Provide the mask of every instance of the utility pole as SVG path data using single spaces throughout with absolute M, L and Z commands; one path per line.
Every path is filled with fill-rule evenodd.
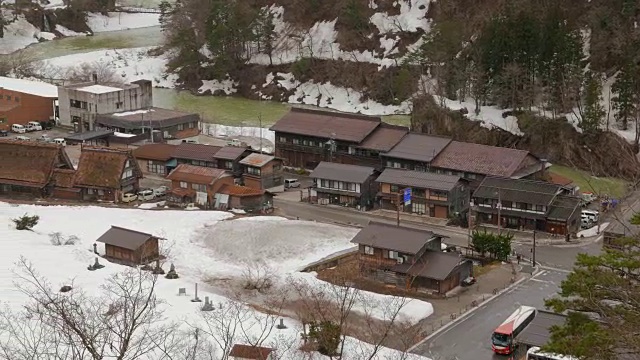
M 532 257 L 532 265 L 535 266 L 536 264 L 536 232 L 534 229 L 533 234 L 533 240 Z
M 397 210 L 397 226 L 400 227 L 400 209 L 401 195 L 399 191 L 397 194 L 396 206 Z
M 263 154 L 263 139 L 262 126 L 261 111 L 258 116 L 259 121 L 260 133 L 260 154 Z
M 473 204 L 472 202 L 470 189 L 467 190 L 469 191 L 468 198 L 468 210 L 467 214 L 468 226 L 468 248 L 472 247 L 471 246 L 472 231 L 471 230 L 472 223 L 471 218 L 471 213 Z

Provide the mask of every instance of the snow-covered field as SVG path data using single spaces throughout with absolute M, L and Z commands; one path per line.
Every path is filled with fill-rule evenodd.
M 22 256 L 33 265 L 55 288 L 73 282 L 74 287 L 84 289 L 88 295 L 96 295 L 105 279 L 113 274 L 123 271 L 126 267 L 101 260 L 105 268 L 91 272 L 85 268 L 95 260 L 91 250 L 95 240 L 113 225 L 149 233 L 163 238 L 161 246 L 166 252 L 169 261 L 175 265 L 180 278 L 175 280 L 159 279 L 156 292 L 166 303 L 165 315 L 168 320 L 198 322 L 199 304 L 190 302 L 188 297 L 177 297 L 178 288 L 186 288 L 192 297 L 194 283 L 200 283 L 200 298 L 207 296 L 215 303 L 226 301 L 214 285 L 203 285 L 204 280 L 210 278 L 232 278 L 241 276 L 249 263 L 261 263 L 273 270 L 277 286 L 284 286 L 293 280 L 305 281 L 313 287 L 327 286 L 311 274 L 297 272 L 307 264 L 351 247 L 350 240 L 357 231 L 353 229 L 302 221 L 293 221 L 275 217 L 258 217 L 229 220 L 234 215 L 226 212 L 122 209 L 94 207 L 42 206 L 0 203 L 0 245 L 3 265 L 0 269 L 0 291 L 3 295 L 2 299 L 10 308 L 19 309 L 25 304 L 26 296 L 15 288 L 15 265 Z M 355 305 L 354 310 L 368 311 L 375 317 L 384 317 L 379 311 L 390 301 L 390 297 L 363 292 L 362 303 Z M 411 322 L 432 314 L 431 304 L 413 299 L 401 312 L 401 317 Z M 40 221 L 32 231 L 17 231 L 11 220 L 26 213 L 40 215 Z M 81 240 L 75 245 L 55 246 L 50 243 L 49 233 L 59 232 L 66 236 L 75 235 Z M 287 330 L 278 330 L 277 336 L 285 336 L 298 343 L 299 324 L 294 319 L 286 318 Z M 370 349 L 370 345 L 348 337 L 346 348 L 351 352 L 360 354 Z M 399 353 L 385 348 L 376 358 L 383 359 L 399 358 Z M 291 353 L 287 359 L 300 359 L 300 354 Z M 99 243 L 98 252 L 104 252 Z M 374 309 L 365 305 L 376 304 Z
M 90 13 L 87 17 L 87 24 L 94 33 L 132 29 L 148 27 L 159 26 L 159 14 L 155 13 L 126 13 L 121 12 L 117 13 L 108 13 L 108 16 L 96 13 Z
M 15 21 L 5 26 L 4 35 L 0 40 L 0 54 L 9 54 L 17 50 L 22 49 L 32 44 L 37 43 L 41 40 L 38 39 L 49 40 L 55 38 L 55 35 L 51 33 L 41 31 L 27 21 L 23 15 L 19 15 Z M 10 16 L 6 10 L 0 10 L 3 11 L 4 16 Z

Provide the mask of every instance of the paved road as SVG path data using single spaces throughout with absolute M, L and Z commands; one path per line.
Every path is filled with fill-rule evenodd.
M 518 306 L 523 305 L 533 306 L 537 308 L 544 308 L 544 300 L 553 296 L 558 292 L 558 285 L 566 276 L 566 272 L 543 270 L 532 278 L 524 282 L 497 298 L 478 309 L 452 327 L 443 331 L 419 346 L 413 351 L 418 354 L 430 357 L 434 360 L 472 360 L 507 359 L 503 356 L 494 355 L 491 349 L 490 337 L 494 329 L 515 310 Z

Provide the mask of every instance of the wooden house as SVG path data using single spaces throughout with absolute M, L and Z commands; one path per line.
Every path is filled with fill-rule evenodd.
M 273 206 L 273 198 L 274 194 L 263 189 L 257 189 L 244 186 L 229 184 L 224 184 L 218 189 L 216 196 L 215 208 L 220 210 L 235 209 L 239 209 L 251 212 L 268 212 L 272 210 Z
M 462 280 L 472 275 L 472 261 L 462 258 L 459 254 L 447 253 L 441 251 L 442 236 L 429 231 L 371 222 L 350 241 L 358 245 L 358 260 L 360 271 L 363 275 L 384 283 L 408 289 L 415 289 L 429 291 L 440 294 L 445 294 L 460 285 Z
M 167 196 L 167 200 L 176 204 L 185 204 L 194 203 L 206 208 L 210 208 L 214 206 L 214 196 L 224 184 L 230 185 L 234 185 L 234 180 L 230 173 L 222 169 L 184 164 L 179 164 L 167 177 L 171 182 L 171 190 Z
M 376 169 L 372 167 L 325 162 L 321 162 L 312 172 L 310 175 L 314 182 L 314 188 L 317 194 L 317 199 L 320 204 L 331 204 L 346 205 L 354 207 L 370 208 L 374 203 L 378 188 L 375 178 L 379 173 Z
M 160 258 L 159 247 L 159 241 L 161 238 L 149 234 L 111 225 L 111 228 L 96 240 L 97 242 L 104 243 L 105 249 L 105 258 L 111 261 L 131 265 L 145 264 Z
M 98 200 L 119 202 L 123 194 L 137 192 L 139 188 L 139 181 L 143 174 L 131 150 L 83 146 L 75 178 L 75 187 L 82 189 L 82 198 L 85 200 Z
M 282 159 L 266 154 L 253 153 L 238 162 L 243 167 L 242 179 L 243 185 L 249 187 L 259 189 L 269 189 L 279 187 L 283 187 L 284 183 L 283 176 L 283 163 Z
M 230 359 L 235 360 L 275 360 L 275 357 L 273 357 L 274 349 L 264 347 L 247 345 L 239 344 L 234 344 L 229 354 Z

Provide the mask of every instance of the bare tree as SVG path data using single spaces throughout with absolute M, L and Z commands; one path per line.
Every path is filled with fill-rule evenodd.
M 251 262 L 246 262 L 242 275 L 244 289 L 249 290 L 256 290 L 260 292 L 264 292 L 273 286 L 273 281 L 276 275 L 274 270 L 263 261 L 255 261 Z
M 5 354 L 18 354 L 25 359 L 96 359 L 112 358 L 120 360 L 129 360 L 145 358 L 164 359 L 172 357 L 162 349 L 174 349 L 174 346 L 159 347 L 158 344 L 165 343 L 172 329 L 171 325 L 165 322 L 161 315 L 161 303 L 155 295 L 156 275 L 134 269 L 130 269 L 109 278 L 101 288 L 102 295 L 95 297 L 89 296 L 80 289 L 74 289 L 64 292 L 56 291 L 35 269 L 25 258 L 19 260 L 16 286 L 29 300 L 22 311 L 15 313 L 4 311 L 0 316 L 0 331 L 8 335 L 1 344 L 0 358 L 15 359 L 20 357 Z M 20 322 L 10 320 L 20 318 Z

